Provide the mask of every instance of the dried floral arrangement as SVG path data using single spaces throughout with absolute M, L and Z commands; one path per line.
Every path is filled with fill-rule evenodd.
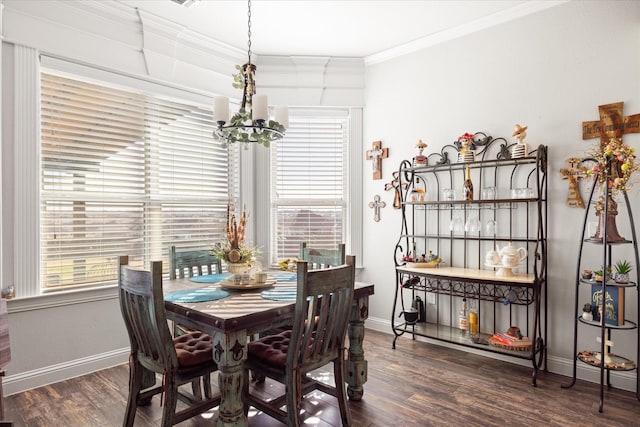
M 598 173 L 598 182 L 604 185 L 605 175 L 605 171 L 609 160 L 611 160 L 611 169 L 608 187 L 613 193 L 617 191 L 627 191 L 631 188 L 632 184 L 631 178 L 634 172 L 640 171 L 640 165 L 636 164 L 635 159 L 635 148 L 623 143 L 620 138 L 611 138 L 608 143 L 603 146 L 599 145 L 588 153 L 597 163 L 587 172 L 591 174 Z
M 260 254 L 259 249 L 252 245 L 245 243 L 245 235 L 247 215 L 246 207 L 244 207 L 238 224 L 233 204 L 229 203 L 227 207 L 227 213 L 226 230 L 227 240 L 215 243 L 211 252 L 222 260 L 228 263 L 249 263 L 256 260 Z

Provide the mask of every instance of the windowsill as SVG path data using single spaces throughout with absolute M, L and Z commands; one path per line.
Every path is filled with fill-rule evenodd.
M 71 305 L 118 298 L 118 285 L 113 285 L 70 291 L 63 291 L 43 294 L 34 296 L 15 298 L 7 300 L 8 313 L 22 312 Z

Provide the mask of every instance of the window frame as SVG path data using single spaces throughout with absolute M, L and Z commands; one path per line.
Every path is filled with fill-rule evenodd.
M 276 142 L 270 152 L 271 171 L 270 178 L 270 218 L 271 222 L 270 255 L 268 262 L 275 266 L 281 259 L 298 257 L 299 242 L 292 242 L 286 251 L 280 231 L 280 210 L 289 207 L 297 207 L 299 212 L 307 208 L 313 212 L 314 208 L 328 211 L 329 217 L 339 220 L 339 233 L 329 231 L 324 243 L 316 243 L 316 246 L 330 248 L 344 242 L 347 234 L 346 221 L 350 197 L 348 183 L 350 178 L 348 166 L 349 158 L 349 112 L 348 108 L 322 109 L 290 109 L 290 128 L 299 140 L 292 140 L 291 134 Z M 308 169 L 301 172 L 302 185 L 311 186 L 315 176 L 329 180 L 328 186 L 320 187 L 320 191 L 305 197 L 301 189 L 286 192 L 286 183 L 280 182 L 295 173 L 295 166 L 290 157 L 297 157 Z M 321 165 L 317 166 L 315 155 L 329 155 L 329 168 L 341 171 L 341 176 L 332 179 L 330 173 Z M 310 242 L 310 231 L 303 231 L 308 237 L 300 237 L 305 241 Z M 301 156 L 306 148 L 310 150 L 307 156 Z M 340 156 L 339 162 L 331 161 L 336 155 Z M 287 195 L 279 196 L 283 189 Z M 292 148 L 287 151 L 287 144 Z
M 31 253 L 28 262 L 14 262 L 11 272 L 17 299 L 26 298 L 76 294 L 78 301 L 92 300 L 113 297 L 117 282 L 76 287 L 64 287 L 54 292 L 45 292 L 40 273 L 40 253 L 42 249 L 39 230 L 41 221 L 40 206 L 41 173 L 40 166 L 40 102 L 40 78 L 43 71 L 131 91 L 145 91 L 151 96 L 157 96 L 207 109 L 212 105 L 212 96 L 168 85 L 82 64 L 78 64 L 40 54 L 34 48 L 16 47 L 17 53 L 15 60 L 15 70 L 24 68 L 25 74 L 16 74 L 15 83 L 20 89 L 16 91 L 14 105 L 25 105 L 14 114 L 15 132 L 19 135 L 14 145 L 18 149 L 23 148 L 20 139 L 25 141 L 24 147 L 16 156 L 12 179 L 16 194 L 25 194 L 15 206 L 13 219 L 15 236 L 23 235 L 20 229 L 28 228 L 30 232 L 24 233 L 24 239 L 13 239 L 15 251 L 14 258 L 25 259 L 18 253 Z M 229 199 L 239 196 L 239 168 L 235 168 L 233 176 L 229 178 Z M 238 148 L 230 145 L 229 156 L 239 163 Z M 22 128 L 35 130 L 27 136 L 20 135 Z M 51 300 L 61 301 L 60 296 L 55 296 Z M 168 252 L 168 248 L 157 248 L 163 252 Z M 3 264 L 6 265 L 7 258 L 3 257 Z M 158 92 L 150 91 L 156 88 Z

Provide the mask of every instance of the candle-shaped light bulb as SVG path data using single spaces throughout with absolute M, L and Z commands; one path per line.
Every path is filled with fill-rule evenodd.
M 268 120 L 268 110 L 267 99 L 266 95 L 261 95 L 255 94 L 252 98 L 252 118 L 254 121 L 261 120 Z
M 229 101 L 227 97 L 222 96 L 214 97 L 214 121 L 217 122 L 225 122 L 225 123 L 229 121 Z
M 276 106 L 275 109 L 275 120 L 285 127 L 286 128 L 290 127 L 289 126 L 289 120 L 288 107 L 284 106 Z

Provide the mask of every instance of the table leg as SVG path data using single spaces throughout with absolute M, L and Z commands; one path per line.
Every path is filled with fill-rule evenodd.
M 347 367 L 348 371 L 347 380 L 347 392 L 350 400 L 358 401 L 362 399 L 363 393 L 363 385 L 367 380 L 367 362 L 364 357 L 363 341 L 364 337 L 364 322 L 368 315 L 368 296 L 355 300 L 352 309 L 350 317 L 348 331 L 349 343 Z
M 218 419 L 216 425 L 218 427 L 248 427 L 248 420 L 244 413 L 242 398 L 243 364 L 247 356 L 247 330 L 226 333 L 216 332 L 213 336 L 213 357 L 218 366 L 218 383 L 221 396 Z

